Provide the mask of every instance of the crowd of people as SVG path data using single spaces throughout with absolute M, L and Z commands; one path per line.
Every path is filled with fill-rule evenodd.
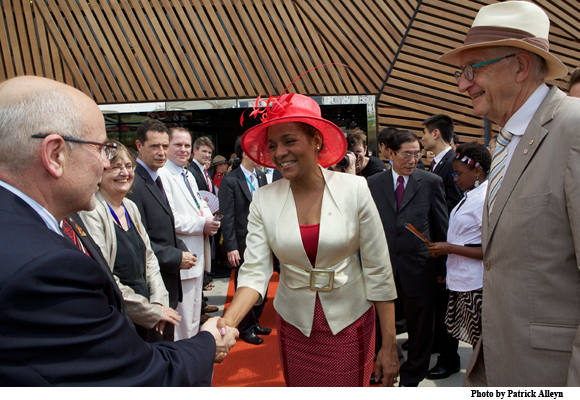
M 539 7 L 529 2 L 509 1 L 481 7 L 462 46 L 441 56 L 442 61 L 462 67 L 454 74 L 459 90 L 472 98 L 474 114 L 501 127 L 486 147 L 478 142 L 459 143 L 452 117 L 441 113 L 425 119 L 421 137 L 409 130 L 387 127 L 378 134 L 378 149 L 387 163 L 368 154 L 366 133 L 357 127 L 345 135 L 337 125 L 321 117 L 320 106 L 308 96 L 291 93 L 277 97 L 268 108 L 256 111 L 262 121 L 238 138 L 233 156 L 214 155 L 215 146 L 207 136 L 194 139 L 185 127 L 169 127 L 153 117 L 139 125 L 136 137 L 137 158 L 122 143 L 107 139 L 102 113 L 92 99 L 72 87 L 51 80 L 29 76 L 13 78 L 0 84 L 0 204 L 2 273 L 0 277 L 0 385 L 211 386 L 214 363 L 222 363 L 238 338 L 256 346 L 275 328 L 259 325 L 272 273 L 281 273 L 274 303 L 280 359 L 286 386 L 416 386 L 424 379 L 444 379 L 460 371 L 459 340 L 474 346 L 464 386 L 580 386 L 580 322 L 579 295 L 580 211 L 576 196 L 580 171 L 579 100 L 573 97 L 580 86 L 580 71 L 572 72 L 568 96 L 543 82 L 567 75 L 567 68 L 548 49 L 549 18 Z M 234 273 L 235 296 L 222 317 L 208 317 L 217 307 L 207 304 L 203 291 L 211 289 L 212 262 L 220 252 Z M 397 332 L 407 331 L 406 358 L 400 365 Z M 429 369 L 430 354 L 439 353 L 435 367 Z

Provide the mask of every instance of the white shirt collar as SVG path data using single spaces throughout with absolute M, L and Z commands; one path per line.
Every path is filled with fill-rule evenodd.
M 523 136 L 531 120 L 542 102 L 550 90 L 543 82 L 517 111 L 510 118 L 507 122 L 504 128 L 514 135 L 519 136 Z
M 250 171 L 246 169 L 246 168 L 242 166 L 244 165 L 240 165 L 240 167 L 245 176 L 249 179 L 250 179 L 251 174 L 255 172 L 255 168 L 254 171 Z
M 5 182 L 0 180 L 0 185 L 14 194 L 20 198 L 36 211 L 45 223 L 49 229 L 63 237 L 63 235 L 59 227 L 58 221 L 56 219 L 51 213 L 39 204 L 34 200 L 22 192 L 18 189 Z
M 442 151 L 434 157 L 435 165 L 438 165 L 441 161 L 445 155 L 448 151 L 452 150 L 453 149 L 449 146 L 447 148 Z
M 137 158 L 137 163 L 144 167 L 149 174 L 155 183 L 156 179 L 157 181 L 158 173 L 150 169 L 141 159 Z
M 184 167 L 181 167 L 176 164 L 170 160 L 168 158 L 165 166 L 169 168 L 173 168 L 178 174 L 180 174 L 185 170 Z
M 392 173 L 393 177 L 394 187 L 396 189 L 398 185 L 398 178 L 400 175 L 395 172 L 393 168 L 391 168 Z M 404 180 L 404 188 L 406 188 L 409 178 L 409 176 L 402 176 Z
M 198 161 L 194 158 L 193 160 L 192 158 L 192 162 L 194 162 L 198 167 L 201 171 L 202 172 L 204 172 L 205 168 L 205 166 L 203 165 Z

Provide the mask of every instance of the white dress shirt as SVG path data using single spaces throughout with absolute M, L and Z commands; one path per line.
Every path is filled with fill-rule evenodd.
M 251 172 L 245 168 L 241 165 L 240 166 L 240 167 L 245 176 L 248 183 L 248 187 L 251 194 L 253 196 L 255 191 L 259 188 L 258 182 L 257 179 L 257 174 L 255 173 L 255 169 Z
M 143 161 L 138 158 L 136 160 L 137 164 L 138 163 L 145 168 L 145 169 L 149 174 L 155 183 L 158 177 L 158 173 L 157 172 L 150 169 Z
M 507 170 L 513 154 L 518 144 L 525 132 L 529 124 L 540 105 L 550 90 L 546 84 L 541 84 L 520 108 L 511 117 L 507 122 L 504 128 L 510 132 L 513 136 L 511 140 L 508 144 L 508 152 L 504 169 L 504 177 Z
M 448 243 L 461 246 L 468 244 L 481 244 L 482 223 L 484 206 L 488 181 L 486 180 L 477 187 L 470 191 L 466 191 L 463 198 L 455 207 L 452 211 L 450 216 L 447 240 Z M 447 275 L 446 280 L 448 289 L 458 292 L 465 292 L 482 288 L 483 284 L 483 261 L 455 254 L 449 254 L 447 262 Z
M 448 147 L 435 156 L 433 160 L 435 162 L 433 170 L 434 170 L 437 165 L 441 162 L 446 153 L 452 149 L 449 145 Z
M 399 174 L 398 174 L 391 168 L 392 173 L 393 177 L 394 185 L 394 189 L 396 190 L 399 184 L 398 181 Z M 403 174 L 404 184 L 404 190 L 408 184 L 409 176 L 404 176 Z

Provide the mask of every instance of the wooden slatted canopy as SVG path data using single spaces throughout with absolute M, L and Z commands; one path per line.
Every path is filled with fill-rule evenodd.
M 0 80 L 22 75 L 44 76 L 74 86 L 93 98 L 99 104 L 243 98 L 254 98 L 261 94 L 280 94 L 295 77 L 316 66 L 327 63 L 346 63 L 357 72 L 341 67 L 323 67 L 303 76 L 288 90 L 312 96 L 355 95 L 377 95 L 378 128 L 392 126 L 411 129 L 421 134 L 421 121 L 435 113 L 447 113 L 455 119 L 459 136 L 464 141 L 483 138 L 483 121 L 472 114 L 471 101 L 458 91 L 452 75 L 454 68 L 437 60 L 441 54 L 461 44 L 478 8 L 495 1 L 417 0 L 141 0 L 76 1 L 65 0 L 0 0 Z M 537 0 L 538 4 L 548 13 L 551 21 L 551 50 L 571 69 L 580 64 L 580 3 L 572 0 Z M 548 82 L 564 87 L 565 81 Z

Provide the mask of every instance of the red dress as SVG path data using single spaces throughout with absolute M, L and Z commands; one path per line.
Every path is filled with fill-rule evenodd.
M 306 337 L 300 330 L 288 323 L 277 313 L 277 321 L 278 338 L 280 354 L 286 385 L 302 387 L 309 386 L 368 386 L 373 366 L 375 335 L 375 312 L 373 306 L 357 320 L 336 335 L 332 335 L 317 293 L 312 330 L 310 337 Z M 304 247 L 313 267 L 315 263 L 318 244 L 319 230 L 319 224 L 313 225 L 299 226 Z

